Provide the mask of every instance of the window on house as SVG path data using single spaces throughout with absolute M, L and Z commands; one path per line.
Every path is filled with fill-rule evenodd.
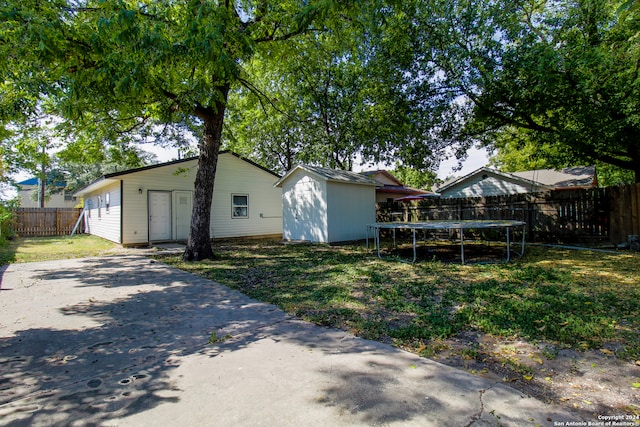
M 97 199 L 98 219 L 99 218 L 101 217 L 102 199 L 102 196 L 98 196 Z
M 238 194 L 232 194 L 232 218 L 248 218 L 248 195 Z
M 109 212 L 110 202 L 110 193 L 106 193 L 105 198 L 105 208 L 106 212 Z

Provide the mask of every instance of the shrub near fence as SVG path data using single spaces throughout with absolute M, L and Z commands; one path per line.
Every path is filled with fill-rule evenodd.
M 70 235 L 77 221 L 82 209 L 70 208 L 19 208 L 14 211 L 15 215 L 14 228 L 15 233 L 23 237 L 46 236 Z M 80 224 L 78 232 L 83 232 L 83 224 Z
M 608 242 L 613 244 L 627 241 L 629 235 L 640 235 L 640 184 L 626 186 L 588 189 L 572 189 L 556 190 L 543 193 L 457 199 L 451 198 L 429 198 L 416 204 L 378 203 L 377 220 L 382 222 L 395 220 L 408 221 L 449 220 L 499 220 L 504 219 L 525 221 L 527 225 L 527 241 L 558 243 L 597 243 Z

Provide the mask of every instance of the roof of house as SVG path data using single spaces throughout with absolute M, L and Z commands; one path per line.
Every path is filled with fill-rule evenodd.
M 389 172 L 385 170 L 375 170 L 373 171 L 364 171 L 360 173 L 374 180 L 378 183 L 376 190 L 377 193 L 392 193 L 400 195 L 404 195 L 425 194 L 429 193 L 428 191 L 405 186 L 402 182 Z M 394 183 L 390 185 L 388 182 Z
M 518 177 L 509 173 L 502 172 L 488 167 L 482 167 L 470 173 L 461 177 L 453 178 L 443 183 L 434 190 L 437 192 L 442 193 L 454 187 L 458 186 L 466 181 L 471 180 L 478 175 L 485 177 L 485 175 L 505 180 L 518 182 L 523 185 L 530 187 L 534 189 L 541 187 L 544 189 L 551 189 L 551 187 L 542 184 L 525 178 Z
M 17 183 L 17 185 L 24 186 L 38 186 L 39 184 L 39 178 L 35 177 L 33 177 Z M 62 182 L 56 182 L 55 185 L 57 187 L 66 187 L 66 183 Z M 47 184 L 51 185 L 51 181 L 47 181 Z
M 183 163 L 198 160 L 198 157 L 191 157 L 187 158 L 161 163 L 146 166 L 112 173 L 105 175 L 81 189 L 78 190 L 75 194 L 79 196 L 94 190 L 95 188 L 100 187 L 103 182 L 115 178 L 125 175 L 157 168 L 169 166 Z M 218 154 L 230 154 L 248 163 L 273 175 L 280 179 L 280 175 L 248 159 L 228 150 L 223 150 Z
M 359 173 L 316 166 L 298 164 L 289 171 L 279 180 L 273 186 L 279 187 L 293 174 L 297 171 L 302 170 L 315 176 L 320 179 L 332 182 L 339 182 L 363 185 L 378 185 L 375 181 Z
M 393 183 L 397 186 L 404 187 L 403 183 L 399 180 L 393 175 L 389 172 L 385 170 L 375 170 L 371 171 L 365 171 L 359 172 L 368 177 L 377 181 L 381 184 L 386 185 L 390 185 L 376 178 L 381 175 Z
M 551 186 L 557 189 L 561 188 L 590 187 L 597 186 L 596 172 L 594 166 L 582 166 L 578 167 L 564 168 L 560 170 L 546 169 L 518 172 L 513 172 L 510 174 L 523 178 Z
M 426 194 L 430 193 L 429 191 L 403 186 L 381 185 L 383 186 L 377 186 L 376 191 L 380 193 L 388 193 L 405 194 L 409 195 L 410 194 Z

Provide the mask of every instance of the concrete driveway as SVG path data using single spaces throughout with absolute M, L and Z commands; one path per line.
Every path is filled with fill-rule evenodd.
M 258 302 L 221 285 L 137 255 L 10 265 L 1 272 L 0 295 L 0 425 L 17 426 L 63 425 L 82 426 L 335 426 L 346 425 L 477 426 L 558 425 L 562 422 L 579 421 L 577 416 L 527 397 L 512 388 L 416 356 L 381 343 L 356 338 L 346 332 L 319 327 L 290 317 L 272 305 Z

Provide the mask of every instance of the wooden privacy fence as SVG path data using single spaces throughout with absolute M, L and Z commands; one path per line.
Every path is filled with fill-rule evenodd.
M 15 212 L 14 231 L 20 236 L 26 237 L 43 236 L 70 235 L 77 221 L 82 209 L 78 208 L 17 208 Z M 83 232 L 81 229 L 76 232 Z M 84 225 L 80 223 L 80 228 Z
M 610 235 L 612 243 L 619 243 L 628 241 L 628 235 L 640 235 L 640 184 L 615 187 L 609 187 L 611 204 L 610 205 L 610 214 L 611 228 Z
M 588 189 L 556 190 L 542 193 L 457 199 L 451 198 L 429 198 L 416 204 L 378 203 L 377 221 L 476 220 L 481 219 L 494 220 L 505 219 L 526 221 L 527 225 L 527 240 L 532 241 L 556 243 L 588 243 L 609 242 L 614 244 L 628 241 L 628 235 L 640 235 L 640 183 L 626 186 Z

